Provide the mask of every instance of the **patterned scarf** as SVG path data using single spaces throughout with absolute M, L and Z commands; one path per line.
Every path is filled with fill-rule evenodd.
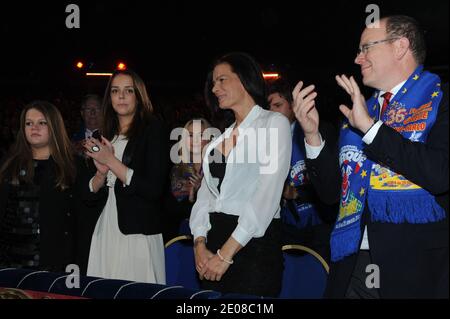
M 292 144 L 291 164 L 288 177 L 286 183 L 291 186 L 298 188 L 302 186 L 310 184 L 305 163 L 305 151 L 303 146 L 304 144 L 304 134 L 297 120 L 294 125 Z M 293 199 L 287 206 L 283 207 L 283 211 L 282 218 L 284 223 L 295 225 L 297 228 L 301 229 L 310 226 L 321 224 L 322 222 L 313 204 L 313 203 L 304 202 L 298 203 Z
M 361 238 L 361 229 L 360 222 L 367 196 L 367 202 L 372 221 L 398 224 L 402 223 L 421 224 L 435 222 L 445 218 L 445 211 L 435 200 L 433 195 L 382 164 L 376 163 L 367 158 L 363 151 L 364 143 L 360 132 L 352 128 L 348 122 L 344 122 L 341 131 L 339 145 L 340 149 L 339 160 L 342 176 L 341 197 L 339 214 L 331 238 L 331 258 L 333 262 L 337 261 L 358 251 Z M 440 88 L 440 80 L 438 76 L 423 70 L 423 66 L 419 66 L 409 78 L 389 104 L 381 119 L 387 125 L 394 129 L 412 142 L 425 143 L 430 130 L 436 119 L 440 102 L 442 98 L 442 92 Z M 378 91 L 367 102 L 369 114 L 376 122 L 379 112 Z

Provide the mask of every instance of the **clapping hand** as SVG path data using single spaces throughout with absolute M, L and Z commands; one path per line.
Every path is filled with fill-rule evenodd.
M 317 93 L 314 91 L 315 87 L 313 84 L 303 89 L 303 83 L 301 80 L 295 87 L 293 91 L 293 110 L 295 114 L 296 118 L 300 124 L 305 135 L 306 140 L 309 145 L 316 146 L 320 145 L 319 124 L 319 115 L 317 110 L 315 106 L 315 98 L 317 97 Z
M 365 134 L 370 128 L 373 124 L 374 120 L 369 116 L 364 96 L 361 93 L 358 85 L 352 75 L 349 80 L 345 74 L 340 76 L 336 76 L 336 80 L 339 86 L 340 86 L 350 95 L 353 105 L 351 109 L 345 105 L 340 105 L 339 108 L 340 110 L 348 120 L 351 126 L 359 130 Z
M 92 158 L 97 169 L 100 174 L 105 175 L 109 171 L 109 167 L 107 164 L 111 159 L 114 155 L 114 148 L 110 142 L 106 138 L 102 137 L 102 141 L 101 142 L 95 139 L 90 137 L 84 142 L 85 153 L 88 157 Z

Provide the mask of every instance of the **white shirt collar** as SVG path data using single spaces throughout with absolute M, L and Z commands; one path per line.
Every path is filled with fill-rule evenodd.
M 239 133 L 241 133 L 244 129 L 248 128 L 255 118 L 257 118 L 260 113 L 262 109 L 259 105 L 254 105 L 250 111 L 244 119 L 240 124 L 238 128 Z M 225 131 L 224 136 L 226 138 L 228 138 L 233 130 L 236 124 L 236 122 L 235 122 Z
M 96 130 L 92 131 L 90 129 L 86 128 L 85 128 L 85 137 L 87 138 L 92 136 L 92 133 Z
M 296 120 L 295 120 L 290 124 L 291 132 L 292 137 L 293 136 L 295 128 L 296 122 Z
M 394 97 L 403 86 L 406 82 L 406 80 L 397 85 L 392 89 L 389 92 L 393 94 L 392 98 L 391 99 Z M 385 91 L 380 90 L 379 92 L 378 99 L 383 99 L 382 95 L 387 92 Z

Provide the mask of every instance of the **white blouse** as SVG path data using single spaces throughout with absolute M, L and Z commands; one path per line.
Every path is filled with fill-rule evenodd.
M 218 179 L 212 177 L 209 168 L 209 155 L 214 148 L 232 133 L 235 123 L 220 136 L 208 145 L 203 162 L 204 177 L 197 195 L 197 199 L 192 209 L 190 220 L 190 226 L 194 239 L 201 236 L 206 237 L 211 227 L 208 213 L 217 212 L 238 216 L 238 224 L 231 236 L 244 247 L 252 237 L 262 237 L 273 218 L 280 218 L 280 202 L 285 180 L 288 174 L 290 164 L 292 144 L 290 125 L 288 119 L 282 114 L 265 110 L 256 104 L 238 127 L 239 133 L 236 144 L 228 155 L 225 175 L 218 193 Z M 215 151 L 214 160 L 220 160 L 222 155 L 219 151 Z

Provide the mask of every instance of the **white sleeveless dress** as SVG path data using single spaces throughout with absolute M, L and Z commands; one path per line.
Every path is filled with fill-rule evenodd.
M 89 256 L 87 275 L 97 277 L 112 279 L 117 279 L 141 282 L 162 284 L 166 284 L 165 273 L 165 266 L 164 247 L 162 234 L 150 235 L 137 234 L 129 235 L 125 235 L 120 232 L 118 225 L 116 198 L 114 188 L 114 184 L 117 178 L 110 170 L 107 179 L 107 184 L 109 195 L 105 206 L 97 222 L 92 238 Z M 122 160 L 123 154 L 128 141 L 124 136 L 120 135 L 118 138 L 114 138 L 112 143 L 114 147 L 116 158 Z

